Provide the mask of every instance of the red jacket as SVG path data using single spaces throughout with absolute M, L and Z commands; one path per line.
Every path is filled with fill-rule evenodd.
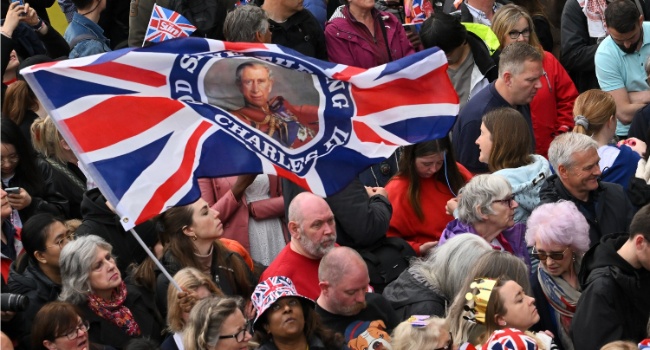
M 385 187 L 393 209 L 387 236 L 392 237 L 401 237 L 409 243 L 419 256 L 420 254 L 420 246 L 424 243 L 439 240 L 442 232 L 450 221 L 454 220 L 454 217 L 446 214 L 446 203 L 454 197 L 446 183 L 433 179 L 420 179 L 420 205 L 425 218 L 420 221 L 409 201 L 408 196 L 409 179 L 398 176 L 394 176 Z M 460 172 L 467 182 L 472 177 L 471 173 L 459 163 L 457 163 Z
M 331 20 L 325 26 L 325 36 L 329 60 L 333 62 L 363 68 L 371 68 L 388 62 L 378 61 L 377 54 L 385 57 L 385 46 L 384 42 L 375 43 L 368 39 L 371 35 L 364 24 L 356 21 L 349 13 L 347 7 L 342 7 L 333 15 Z M 393 61 L 411 54 L 415 52 L 400 21 L 393 15 L 389 13 L 372 9 L 376 22 L 382 17 Z M 378 28 L 375 33 L 376 38 L 382 38 L 381 33 Z
M 546 75 L 541 77 L 542 88 L 538 90 L 530 105 L 531 115 L 536 146 L 535 153 L 547 157 L 547 152 L 550 144 L 554 137 L 565 132 L 571 131 L 574 125 L 573 114 L 573 108 L 575 100 L 578 96 L 578 92 L 573 82 L 566 71 L 555 57 L 551 53 L 544 51 L 543 68 Z

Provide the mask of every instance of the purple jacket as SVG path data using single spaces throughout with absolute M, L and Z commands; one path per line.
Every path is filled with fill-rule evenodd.
M 502 232 L 503 236 L 511 246 L 514 252 L 514 255 L 524 260 L 530 273 L 531 267 L 530 256 L 529 256 L 525 240 L 526 225 L 522 223 L 517 223 L 512 227 L 503 231 Z M 477 233 L 472 225 L 464 223 L 457 219 L 449 222 L 442 234 L 439 241 L 439 246 L 443 244 L 446 241 L 459 234 L 470 233 L 477 234 Z
M 329 60 L 336 63 L 349 65 L 362 68 L 371 68 L 388 62 L 379 62 L 375 53 L 377 44 L 368 39 L 370 35 L 368 29 L 349 14 L 347 7 L 340 7 L 325 26 L 325 36 Z M 392 60 L 396 60 L 416 52 L 407 37 L 405 30 L 399 20 L 393 14 L 373 9 L 373 15 L 378 22 L 380 15 L 383 20 Z M 383 42 L 380 50 L 385 50 Z M 382 57 L 385 52 L 381 51 Z

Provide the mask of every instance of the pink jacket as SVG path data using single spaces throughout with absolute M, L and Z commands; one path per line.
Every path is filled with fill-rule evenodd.
M 331 20 L 326 24 L 325 35 L 329 60 L 333 62 L 363 68 L 369 68 L 377 66 L 386 62 L 378 62 L 374 52 L 377 45 L 366 38 L 370 35 L 365 26 L 350 16 L 347 7 L 342 7 L 333 15 Z M 406 56 L 415 52 L 400 21 L 392 14 L 372 9 L 376 19 L 381 16 L 383 20 L 393 61 Z
M 281 179 L 276 176 L 268 175 L 270 183 L 270 192 L 269 194 L 271 198 L 253 202 L 247 205 L 246 196 L 242 195 L 241 201 L 237 202 L 231 190 L 237 179 L 237 176 L 218 178 L 203 178 L 198 180 L 199 185 L 201 192 L 201 196 L 211 207 L 219 212 L 219 218 L 222 222 L 224 227 L 224 233 L 223 237 L 235 240 L 241 244 L 250 252 L 248 224 L 249 215 L 256 219 L 284 218 L 284 200 L 282 194 Z M 283 232 L 286 242 L 288 238 L 286 226 L 283 221 Z

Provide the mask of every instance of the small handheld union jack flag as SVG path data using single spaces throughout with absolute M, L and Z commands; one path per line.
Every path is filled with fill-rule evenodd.
M 144 41 L 147 42 L 160 42 L 175 38 L 188 37 L 197 29 L 184 17 L 176 12 L 154 4 L 154 6 Z

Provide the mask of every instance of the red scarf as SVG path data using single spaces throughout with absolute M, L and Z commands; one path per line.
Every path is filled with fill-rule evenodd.
M 140 336 L 141 334 L 140 328 L 133 316 L 131 312 L 127 307 L 122 305 L 127 297 L 127 288 L 123 280 L 119 287 L 112 292 L 110 301 L 105 300 L 95 294 L 88 294 L 88 306 L 95 314 L 113 323 L 119 327 L 130 336 Z

